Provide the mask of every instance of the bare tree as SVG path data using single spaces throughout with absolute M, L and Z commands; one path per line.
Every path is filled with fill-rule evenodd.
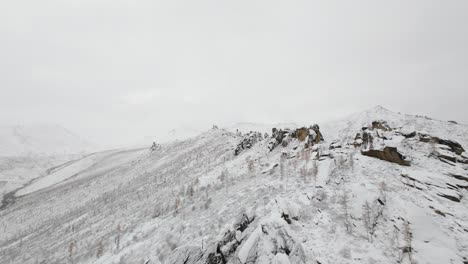
M 174 212 L 176 215 L 179 211 L 181 205 L 181 201 L 180 197 L 177 196 L 174 203 Z
M 71 242 L 70 243 L 68 249 L 69 256 L 71 264 L 72 262 L 73 264 L 73 256 L 75 252 L 76 245 L 74 241 L 73 241 Z
M 306 163 L 309 159 L 310 161 L 311 155 L 311 148 L 307 148 L 306 150 L 305 148 L 304 158 L 306 161 Z
M 99 258 L 103 255 L 104 251 L 104 248 L 102 240 L 100 240 L 97 245 L 96 253 L 96 257 Z
M 350 168 L 353 173 L 354 169 L 354 157 L 355 153 L 353 149 L 352 152 L 351 150 L 348 154 L 348 163 Z
M 349 198 L 348 193 L 345 189 L 343 192 L 343 195 L 341 199 L 341 203 L 343 207 L 344 211 L 344 221 L 346 229 L 349 234 L 352 234 L 352 224 L 350 220 L 349 209 Z
M 120 242 L 121 230 L 121 226 L 122 225 L 118 224 L 116 230 L 117 228 L 117 234 L 115 238 L 116 250 L 116 252 L 119 252 L 120 248 Z
M 311 175 L 314 182 L 314 186 L 316 186 L 317 182 L 318 170 L 317 161 L 315 160 L 312 161 Z
M 308 167 L 304 166 L 302 167 L 301 167 L 300 171 L 300 175 L 301 175 L 304 181 L 305 182 L 306 182 L 307 176 L 307 168 Z
M 255 169 L 254 160 L 249 157 L 248 156 L 247 161 L 248 171 L 251 176 L 255 173 Z
M 383 211 L 383 207 L 384 206 L 379 203 L 375 202 L 371 205 L 367 200 L 363 205 L 363 216 L 364 224 L 366 229 L 367 235 L 369 242 L 372 242 L 373 238 L 378 222 L 378 220 L 382 217 Z
M 408 257 L 409 263 L 413 264 L 416 263 L 412 255 L 413 250 L 412 245 L 412 239 L 413 237 L 412 232 L 410 227 L 410 223 L 407 221 L 405 221 L 403 227 L 403 239 L 405 243 L 405 244 L 402 250 L 403 250 L 403 253 L 402 258 L 404 258 L 405 253 Z
M 285 161 L 286 159 L 284 155 L 281 155 L 280 162 L 280 175 L 281 181 L 284 177 L 285 171 L 286 161 Z
M 379 184 L 379 188 L 381 200 L 386 204 L 387 200 L 387 196 L 388 188 L 385 182 L 383 181 L 382 180 Z
M 229 173 L 227 169 L 223 169 L 220 176 L 219 177 L 220 180 L 225 186 L 227 194 L 229 191 L 228 187 L 229 185 Z
M 370 205 L 368 201 L 366 201 L 363 205 L 363 213 L 362 217 L 364 222 L 364 226 L 366 230 L 366 236 L 369 242 L 372 242 L 371 228 L 372 222 L 372 210 Z

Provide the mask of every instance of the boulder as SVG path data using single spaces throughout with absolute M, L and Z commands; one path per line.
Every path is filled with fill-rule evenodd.
M 304 127 L 298 129 L 296 129 L 295 133 L 295 137 L 300 141 L 302 142 L 305 141 L 309 134 L 308 129 Z
M 410 165 L 410 161 L 406 160 L 404 156 L 397 151 L 397 148 L 393 147 L 386 147 L 382 150 L 375 150 L 373 149 L 365 151 L 361 151 L 362 155 L 373 157 L 383 160 L 399 164 L 399 165 L 408 166 Z
M 373 121 L 372 124 L 372 129 L 380 129 L 384 131 L 391 131 L 392 129 L 387 123 L 386 121 Z
M 313 131 L 316 134 L 315 138 L 310 139 L 315 143 L 317 143 L 315 144 L 322 142 L 320 141 L 324 141 L 324 139 L 320 131 L 319 125 L 315 124 L 311 126 L 310 127 L 309 129 Z M 311 134 L 313 133 L 308 133 Z

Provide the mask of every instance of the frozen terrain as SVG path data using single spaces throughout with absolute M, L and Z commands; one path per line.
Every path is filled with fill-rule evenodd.
M 46 174 L 55 167 L 66 163 L 72 160 L 78 159 L 96 148 L 93 144 L 77 136 L 66 129 L 59 125 L 55 125 L 41 124 L 43 125 L 13 126 L 0 126 L 0 196 L 12 191 L 23 186 L 32 180 Z
M 163 144 L 155 149 L 122 149 L 89 154 L 54 168 L 10 195 L 8 203 L 0 209 L 0 263 L 261 263 L 319 263 L 324 264 L 347 263 L 468 263 L 468 155 L 464 150 L 468 145 L 468 129 L 466 125 L 395 113 L 379 107 L 332 122 L 319 124 L 324 140 L 309 144 L 310 140 L 318 138 L 314 131 L 290 124 L 288 132 L 273 134 L 267 125 L 245 124 L 206 131 L 194 137 Z M 277 129 L 285 129 L 284 125 L 277 125 Z
M 6 157 L 17 156 L 46 156 L 74 154 L 82 152 L 88 152 L 94 147 L 91 143 L 81 138 L 59 125 L 46 125 L 34 125 L 0 126 L 0 156 Z

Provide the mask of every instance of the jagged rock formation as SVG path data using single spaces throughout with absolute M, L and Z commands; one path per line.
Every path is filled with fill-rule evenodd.
M 263 140 L 262 133 L 258 132 L 253 132 L 251 131 L 242 138 L 240 143 L 237 146 L 234 153 L 236 156 L 240 154 L 243 150 L 249 149 L 259 141 Z
M 386 121 L 380 120 L 378 121 L 372 121 L 370 126 L 362 127 L 361 131 L 357 133 L 352 144 L 353 146 L 361 148 L 361 154 L 367 156 L 372 157 L 391 162 L 406 166 L 410 166 L 410 161 L 393 146 L 387 146 L 388 142 L 393 136 L 397 134 L 387 123 Z
M 377 121 L 373 121 L 372 124 L 372 129 L 379 129 L 385 131 L 391 131 L 392 129 L 387 123 L 387 122 L 383 120 L 379 120 Z
M 303 127 L 293 130 L 287 128 L 285 129 L 280 129 L 272 128 L 272 136 L 268 147 L 270 151 L 271 151 L 281 144 L 284 147 L 288 146 L 288 144 L 292 139 L 296 139 L 301 142 L 306 142 L 306 148 L 319 143 L 324 140 L 324 139 L 318 125 L 314 125 L 309 127 L 310 128 Z
M 300 128 L 296 129 L 295 133 L 295 137 L 301 142 L 305 141 L 309 135 L 308 128 L 307 130 L 304 126 L 303 128 Z
M 451 151 L 458 155 L 460 155 L 465 151 L 461 145 L 459 143 L 452 140 L 437 138 L 439 137 L 431 136 L 426 134 L 420 133 L 419 134 L 418 132 L 420 141 L 428 143 L 432 143 L 444 145 L 450 148 Z
M 373 150 L 375 149 L 365 150 L 361 151 L 362 155 L 378 158 L 380 159 L 406 166 L 410 166 L 410 162 L 404 158 L 406 157 L 399 153 L 395 147 L 384 147 L 384 149 L 382 150 Z

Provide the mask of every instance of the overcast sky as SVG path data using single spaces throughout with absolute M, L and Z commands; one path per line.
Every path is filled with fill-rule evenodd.
M 265 123 L 286 122 L 311 123 L 335 118 L 378 105 L 397 111 L 468 123 L 468 1 L 393 0 L 389 1 L 337 1 L 207 0 L 196 1 L 118 0 L 16 0 L 0 2 L 0 124 L 58 123 L 93 141 L 127 141 L 164 132 L 179 126 L 206 126 L 248 121 Z

